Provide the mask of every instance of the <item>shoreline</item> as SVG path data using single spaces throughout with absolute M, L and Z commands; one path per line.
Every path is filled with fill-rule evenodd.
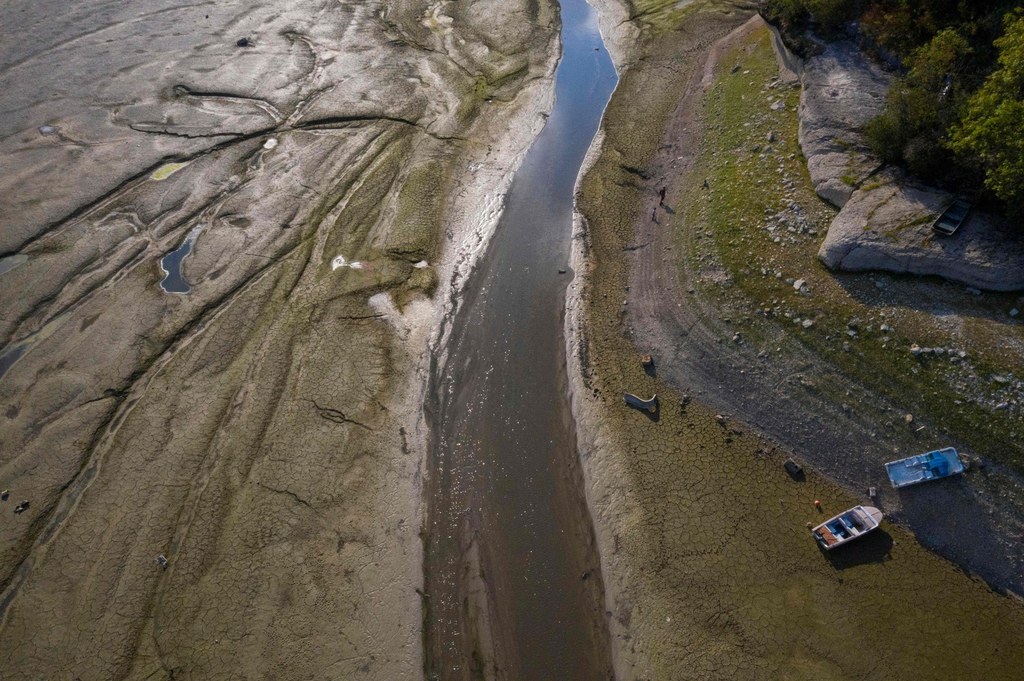
M 951 667 L 921 659 L 909 641 L 896 641 L 887 653 L 892 668 L 869 671 L 857 657 L 844 654 L 816 667 L 808 652 L 818 639 L 840 634 L 819 628 L 826 611 L 844 608 L 844 625 L 872 621 L 882 600 L 910 610 L 886 613 L 892 629 L 912 638 L 925 621 L 934 627 L 947 607 L 977 627 L 979 608 L 997 609 L 1008 630 L 1024 624 L 1017 602 L 993 594 L 923 547 L 903 528 L 887 526 L 876 540 L 826 560 L 798 528 L 813 515 L 808 499 L 822 498 L 834 512 L 855 501 L 848 492 L 811 470 L 806 483 L 797 487 L 778 472 L 786 455 L 776 444 L 720 413 L 666 385 L 666 380 L 642 374 L 636 354 L 661 347 L 633 322 L 641 291 L 635 276 L 638 262 L 667 261 L 669 252 L 628 225 L 650 226 L 651 205 L 657 206 L 657 186 L 647 178 L 626 189 L 612 189 L 627 176 L 614 166 L 628 163 L 654 176 L 658 143 L 671 144 L 658 129 L 656 139 L 642 138 L 651 155 L 595 151 L 578 197 L 583 207 L 574 227 L 573 269 L 577 272 L 568 296 L 565 330 L 580 454 L 601 558 L 617 677 L 699 678 L 703 671 L 734 669 L 733 678 L 764 678 L 753 670 L 813 670 L 818 678 L 889 678 L 891 673 L 917 671 L 903 678 L 946 678 Z M 703 535 L 702 524 L 721 529 L 725 519 L 743 523 L 768 514 L 780 535 L 773 539 L 752 538 L 743 527 L 726 524 L 730 536 L 738 531 L 765 553 L 751 564 L 747 549 Z M 943 626 L 941 637 L 974 654 L 945 661 L 963 667 L 962 674 L 987 673 L 1004 679 L 1016 663 L 978 658 L 981 653 Z M 949 602 L 907 604 L 913 589 L 911 571 L 950 587 Z M 661 418 L 653 422 L 621 406 L 621 390 L 661 396 Z M 753 589 L 768 603 L 785 598 L 789 620 L 770 609 L 755 617 L 736 597 Z M 710 85 L 711 58 L 722 58 L 729 36 L 723 36 L 694 69 L 693 80 Z M 630 130 L 618 109 L 601 132 Z M 695 522 L 679 511 L 694 502 L 702 522 Z M 662 367 L 673 384 L 671 359 L 654 352 Z M 709 479 L 737 486 L 737 495 L 709 485 Z M 604 137 L 601 143 L 622 151 L 623 140 Z M 855 628 L 847 634 L 872 640 L 872 632 Z M 764 569 L 756 578 L 748 571 L 761 562 Z M 730 625 L 720 631 L 714 623 L 724 617 Z M 820 600 L 824 593 L 837 591 L 843 596 Z M 990 627 L 990 636 L 1013 636 Z M 628 83 L 623 98 L 643 79 Z M 767 639 L 762 627 L 776 622 Z M 667 302 L 688 304 L 685 295 Z M 732 471 L 734 477 L 722 482 L 723 471 Z M 618 198 L 600 197 L 612 191 Z

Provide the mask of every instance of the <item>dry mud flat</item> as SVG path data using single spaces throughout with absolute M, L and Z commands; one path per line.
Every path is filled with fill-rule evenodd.
M 1018 643 L 1024 633 L 1024 611 L 1017 600 L 1004 597 L 919 545 L 910 533 L 892 524 L 838 553 L 825 555 L 809 537 L 804 523 L 820 518 L 810 502 L 821 498 L 827 515 L 864 501 L 812 472 L 804 482 L 793 482 L 780 467 L 785 454 L 734 419 L 721 419 L 698 398 L 687 402 L 677 386 L 709 388 L 716 365 L 727 371 L 730 358 L 714 356 L 716 343 L 702 349 L 681 335 L 670 342 L 657 336 L 656 326 L 640 324 L 646 314 L 671 314 L 654 300 L 669 298 L 653 272 L 678 269 L 673 239 L 649 239 L 663 174 L 670 189 L 694 180 L 685 174 L 698 150 L 703 89 L 722 73 L 715 60 L 753 35 L 751 26 L 714 45 L 747 20 L 751 12 L 722 3 L 695 3 L 682 10 L 659 3 L 629 5 L 641 32 L 633 50 L 622 34 L 623 11 L 616 5 L 602 2 L 603 24 L 615 38 L 617 62 L 626 67 L 603 124 L 603 143 L 592 151 L 590 170 L 581 182 L 574 266 L 578 276 L 569 296 L 570 373 L 575 376 L 573 395 L 583 465 L 600 548 L 617 677 L 641 679 L 1017 679 L 1024 662 Z M 640 366 L 637 352 L 687 345 L 704 353 L 686 361 L 709 366 L 693 377 L 675 375 L 668 359 L 650 376 Z M 622 391 L 659 396 L 662 408 L 657 419 L 622 406 Z M 797 426 L 811 436 L 824 425 L 807 415 Z M 655 215 L 662 224 L 676 216 L 661 207 Z M 668 299 L 679 307 L 689 306 L 687 295 Z
M 542 125 L 557 51 L 556 7 L 547 2 L 395 2 L 325 2 L 282 9 L 271 3 L 81 3 L 65 8 L 30 2 L 6 3 L 0 13 L 6 36 L 0 55 L 0 276 L 4 294 L 0 314 L 0 486 L 12 495 L 0 508 L 0 674 L 4 679 L 225 678 L 417 678 L 422 674 L 420 470 L 424 449 L 421 403 L 428 342 L 442 312 L 435 289 L 457 286 L 487 238 L 515 165 Z M 163 293 L 158 261 L 192 234 L 196 240 L 182 272 L 192 289 L 186 296 Z M 24 498 L 31 506 L 15 516 L 13 506 Z

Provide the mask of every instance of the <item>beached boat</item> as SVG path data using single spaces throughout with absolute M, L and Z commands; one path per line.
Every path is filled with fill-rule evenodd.
M 971 204 L 963 198 L 958 198 L 953 201 L 933 223 L 933 230 L 937 233 L 948 236 L 954 234 L 960 227 L 966 219 L 971 209 Z
M 894 488 L 900 488 L 931 480 L 939 479 L 964 472 L 964 466 L 955 448 L 950 447 L 890 462 L 885 464 L 886 471 Z
M 645 400 L 633 394 L 625 393 L 624 398 L 625 402 L 628 406 L 654 414 L 658 412 L 658 400 L 657 395 L 652 396 L 649 400 Z
M 869 506 L 856 506 L 831 518 L 811 530 L 815 538 L 824 549 L 830 550 L 849 542 L 877 528 L 883 516 L 882 512 L 877 508 Z

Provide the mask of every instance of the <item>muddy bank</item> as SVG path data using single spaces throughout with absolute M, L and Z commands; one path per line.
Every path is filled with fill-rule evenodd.
M 824 555 L 809 537 L 804 524 L 819 517 L 811 502 L 821 498 L 826 514 L 863 501 L 812 472 L 802 483 L 791 480 L 781 468 L 786 452 L 742 424 L 748 417 L 770 412 L 775 393 L 759 394 L 761 384 L 741 363 L 734 372 L 719 329 L 704 330 L 705 316 L 684 286 L 658 277 L 680 271 L 675 229 L 687 233 L 677 193 L 700 188 L 700 179 L 686 176 L 698 156 L 702 126 L 722 123 L 703 119 L 705 82 L 710 88 L 723 73 L 705 59 L 744 46 L 752 26 L 711 48 L 749 15 L 704 10 L 680 16 L 657 15 L 675 29 L 667 34 L 649 17 L 617 91 L 603 125 L 604 139 L 580 188 L 574 266 L 579 276 L 569 294 L 570 367 L 583 466 L 600 547 L 618 678 L 865 678 L 880 679 L 1013 678 L 1022 660 L 1003 658 L 1024 627 L 1021 608 L 918 545 L 910 533 L 893 524 L 843 555 Z M 622 405 L 623 391 L 661 398 L 660 418 L 655 421 Z M 791 434 L 809 438 L 834 419 L 833 414 L 802 410 Z M 645 373 L 638 359 L 640 352 L 655 353 L 655 371 Z M 719 418 L 703 401 L 713 399 L 718 411 L 731 404 L 733 417 Z M 668 187 L 666 205 L 658 205 L 661 186 Z M 634 116 L 638 107 L 649 114 L 642 122 Z
M 6 369 L 0 381 L 0 485 L 16 500 L 0 503 L 0 633 L 5 678 L 338 678 L 415 678 L 422 673 L 420 499 L 425 436 L 421 413 L 429 341 L 448 296 L 492 229 L 512 172 L 541 126 L 551 100 L 557 36 L 554 6 L 546 3 L 476 3 L 471 13 L 458 6 L 398 1 L 383 3 L 324 3 L 296 8 L 230 3 L 207 7 L 167 4 L 114 9 L 86 3 L 56 17 L 51 7 L 18 2 L 2 10 L 13 36 L 0 51 L 0 80 L 7 94 L 0 119 L 2 252 L 4 297 L 0 318 Z M 160 290 L 160 260 L 192 233 L 198 234 L 181 269 L 190 291 L 174 296 Z M 31 500 L 27 512 L 12 514 L 20 499 Z

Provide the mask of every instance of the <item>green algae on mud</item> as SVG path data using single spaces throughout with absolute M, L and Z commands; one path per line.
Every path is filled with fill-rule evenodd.
M 926 419 L 936 441 L 946 439 L 1024 473 L 1024 422 L 1010 411 L 981 406 L 960 390 L 968 363 L 978 377 L 1013 371 L 1024 358 L 1006 343 L 1014 338 L 1018 348 L 1024 345 L 1024 327 L 999 321 L 1000 311 L 1012 308 L 1017 294 L 989 294 L 983 304 L 955 284 L 901 277 L 888 286 L 892 299 L 884 300 L 871 274 L 829 273 L 817 260 L 817 248 L 836 211 L 814 194 L 797 139 L 799 88 L 769 87 L 779 74 L 767 29 L 724 58 L 730 73 L 717 79 L 708 94 L 706 109 L 711 125 L 685 192 L 678 242 L 683 245 L 683 231 L 704 233 L 711 238 L 694 239 L 686 254 L 691 269 L 724 270 L 731 286 L 720 286 L 713 277 L 697 278 L 695 285 L 721 308 L 731 308 L 734 327 L 750 341 L 772 354 L 777 346 L 797 342 L 832 364 L 848 381 L 818 383 L 837 403 L 850 402 L 842 387 L 852 379 L 915 415 L 915 425 Z M 916 286 L 942 287 L 945 303 L 968 320 L 954 331 L 926 305 L 914 310 L 912 288 Z M 812 233 L 765 228 L 766 217 L 785 212 L 794 201 L 808 218 Z M 928 347 L 962 347 L 970 353 L 966 361 L 922 361 L 908 352 L 913 342 Z M 792 279 L 804 279 L 812 295 L 800 295 L 793 289 Z M 892 423 L 892 437 L 908 440 L 905 424 Z M 811 318 L 808 328 L 793 322 Z M 998 385 L 989 384 L 984 391 L 993 394 Z M 901 287 L 909 292 L 895 300 Z M 986 394 L 990 405 L 1000 401 Z M 772 101 L 785 105 L 771 110 Z M 850 336 L 852 320 L 857 330 Z
M 165 164 L 156 169 L 151 173 L 150 178 L 155 181 L 163 181 L 189 164 L 186 162 L 174 162 Z
M 625 72 L 605 116 L 603 150 L 582 182 L 578 206 L 586 222 L 588 263 L 583 296 L 585 322 L 579 360 L 585 389 L 576 394 L 594 417 L 579 425 L 589 443 L 582 450 L 601 547 L 605 580 L 621 589 L 608 600 L 620 637 L 614 641 L 620 661 L 629 658 L 634 677 L 682 679 L 728 678 L 733 679 L 1015 679 L 1024 661 L 1018 642 L 1024 634 L 1024 612 L 1018 603 L 999 595 L 917 544 L 910 533 L 886 523 L 876 535 L 833 555 L 820 552 L 804 525 L 820 517 L 810 502 L 821 498 L 826 512 L 841 510 L 859 501 L 812 472 L 805 483 L 792 482 L 780 466 L 784 455 L 770 443 L 693 402 L 683 407 L 680 392 L 644 372 L 637 359 L 640 349 L 624 336 L 622 297 L 630 278 L 624 250 L 635 245 L 633 224 L 650 218 L 638 208 L 652 190 L 627 169 L 643 171 L 651 163 L 676 100 L 696 68 L 694 44 L 703 47 L 741 22 L 735 17 L 694 11 L 669 33 L 646 34 L 633 67 Z M 664 406 L 657 422 L 620 405 L 622 391 L 658 394 Z

